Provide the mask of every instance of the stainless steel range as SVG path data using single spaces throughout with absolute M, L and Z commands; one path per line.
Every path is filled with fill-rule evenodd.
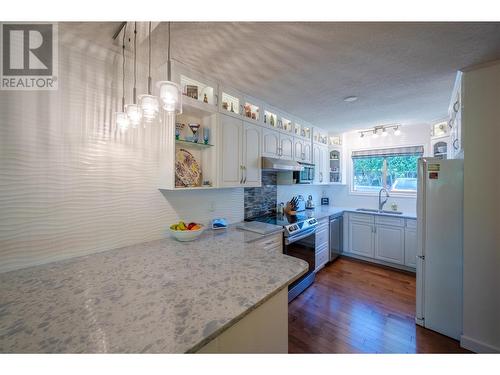
M 318 223 L 316 219 L 304 213 L 299 213 L 296 215 L 278 214 L 274 215 L 270 214 L 249 219 L 246 221 L 256 221 L 283 226 L 284 230 L 284 244 L 283 253 L 295 257 L 302 259 L 309 264 L 308 272 L 289 286 L 288 297 L 289 302 L 295 298 L 314 282 L 315 276 L 315 237 L 316 227 Z

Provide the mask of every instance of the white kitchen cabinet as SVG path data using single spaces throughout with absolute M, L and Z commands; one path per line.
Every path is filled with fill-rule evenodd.
M 256 249 L 260 249 L 268 252 L 279 253 L 279 254 L 283 253 L 283 246 L 282 242 L 283 236 L 281 232 L 269 235 L 260 240 L 255 241 L 253 244 Z
M 405 242 L 404 246 L 405 250 L 405 265 L 411 267 L 416 267 L 417 243 L 417 239 L 416 220 L 406 219 L 405 236 Z
M 249 186 L 261 186 L 261 163 L 260 159 L 261 129 L 257 126 L 243 121 L 237 118 L 225 115 L 221 115 L 220 144 L 220 150 L 219 157 L 220 167 L 219 186 L 224 187 Z
M 315 165 L 315 175 L 314 184 L 325 184 L 329 183 L 329 156 L 328 147 L 318 144 L 313 144 L 312 149 L 313 147 L 313 162 Z
M 263 128 L 262 133 L 262 156 L 285 159 L 289 160 L 293 160 L 294 148 L 293 137 L 275 130 Z
M 345 255 L 361 258 L 367 260 L 373 259 L 374 262 L 406 269 L 416 267 L 416 254 L 417 250 L 416 241 L 417 237 L 416 228 L 416 220 L 390 216 L 365 214 L 349 212 L 344 214 L 344 223 L 348 223 L 344 231 L 346 240 L 344 246 L 344 251 Z
M 374 223 L 372 215 L 361 215 L 367 217 L 363 218 L 357 219 L 355 217 L 360 215 L 349 215 L 348 234 L 348 252 L 366 257 L 374 257 Z
M 318 225 L 316 229 L 315 238 L 316 250 L 320 247 L 325 246 L 325 244 L 328 248 L 329 242 L 329 219 L 330 218 L 327 217 L 323 218 L 318 221 Z
M 294 140 L 294 160 L 305 163 L 311 163 L 311 141 L 310 141 L 295 137 Z
M 236 118 L 225 115 L 221 115 L 220 142 L 220 148 L 219 159 L 221 167 L 220 170 L 220 180 L 219 182 L 221 187 L 226 187 L 241 186 L 243 174 L 242 162 L 241 157 L 242 153 L 243 121 Z
M 321 246 L 316 250 L 315 259 L 315 272 L 319 271 L 319 270 L 325 266 L 329 259 L 329 252 L 328 245 L 326 244 L 322 246 Z
M 276 131 L 264 128 L 262 131 L 262 156 L 277 158 L 281 157 L 280 156 L 280 133 Z
M 404 228 L 396 226 L 383 225 L 379 224 L 374 227 L 375 231 L 375 258 L 381 260 L 393 263 L 404 264 L 405 257 L 404 255 L 405 233 Z
M 281 158 L 284 159 L 293 160 L 293 136 L 285 134 L 280 134 L 280 136 Z
M 303 140 L 298 138 L 294 138 L 294 160 L 301 162 L 304 160 L 304 144 Z
M 243 158 L 242 162 L 244 175 L 243 180 L 243 185 L 247 187 L 256 187 L 261 186 L 261 143 L 262 127 L 244 121 L 243 138 Z

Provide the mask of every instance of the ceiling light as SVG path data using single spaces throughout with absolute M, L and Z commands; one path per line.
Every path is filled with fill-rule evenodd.
M 136 46 L 137 38 L 137 21 L 134 24 L 134 75 L 133 98 L 133 104 L 128 104 L 130 105 L 125 106 L 127 114 L 129 118 L 132 128 L 137 128 L 141 121 L 142 117 L 142 111 L 140 107 L 136 102 L 137 98 L 136 94 L 137 88 L 136 90 L 137 62 L 137 58 L 136 54 L 137 50 Z
M 168 45 L 167 76 L 167 81 L 163 81 L 157 82 L 157 86 L 159 89 L 159 96 L 162 102 L 163 109 L 170 113 L 182 113 L 182 98 L 179 85 L 171 81 L 171 69 L 170 46 L 171 24 L 169 21 L 168 26 Z
M 388 135 L 388 131 L 387 133 L 386 128 L 383 128 L 382 131 L 382 137 L 386 137 Z
M 123 132 L 127 130 L 129 126 L 129 119 L 125 110 L 125 47 L 126 23 L 123 30 L 122 53 L 122 96 L 121 111 L 115 113 L 115 123 L 118 129 Z
M 358 100 L 358 97 L 356 96 L 348 96 L 343 99 L 346 102 L 353 102 Z
M 159 101 L 157 97 L 152 95 L 151 86 L 151 80 L 152 82 L 151 73 L 151 22 L 149 22 L 149 27 L 148 44 L 149 48 L 148 69 L 148 94 L 142 95 L 139 97 L 142 114 L 146 122 L 150 122 L 155 119 L 159 111 Z
M 399 126 L 396 126 L 394 129 L 394 135 L 399 136 L 401 133 L 401 129 L 400 131 Z
M 373 136 L 371 137 L 375 138 L 379 138 L 378 137 L 377 129 L 374 129 L 373 132 Z

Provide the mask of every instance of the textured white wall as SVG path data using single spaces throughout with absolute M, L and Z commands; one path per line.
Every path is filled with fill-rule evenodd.
M 156 123 L 149 128 L 122 136 L 111 126 L 113 112 L 118 109 L 121 95 L 121 60 L 113 53 L 64 34 L 59 47 L 59 91 L 14 92 L 0 91 L 0 272 L 119 247 L 163 237 L 169 224 L 182 218 L 208 223 L 211 217 L 224 216 L 232 223 L 243 219 L 243 189 L 230 189 L 189 192 L 159 192 L 158 178 L 164 147 L 161 123 Z M 145 80 L 141 78 L 138 93 L 143 93 Z M 142 69 L 139 77 L 146 77 Z M 127 94 L 130 99 L 131 87 Z
M 500 60 L 495 65 L 473 70 L 464 73 L 463 80 L 464 91 L 463 108 L 464 184 L 464 250 L 463 278 L 464 300 L 462 346 L 478 352 L 500 352 L 500 186 L 498 142 L 500 138 Z

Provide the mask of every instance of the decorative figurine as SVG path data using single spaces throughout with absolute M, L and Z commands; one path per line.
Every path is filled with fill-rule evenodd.
M 203 101 L 204 103 L 208 103 L 208 98 L 206 92 L 204 95 Z
M 193 134 L 193 142 L 195 143 L 199 142 L 198 141 L 197 133 L 200 127 L 200 124 L 194 123 L 189 123 L 188 125 L 191 130 Z
M 180 134 L 185 125 L 181 123 L 176 123 L 175 126 L 175 136 L 176 140 L 179 140 L 180 138 Z
M 209 143 L 209 139 L 210 129 L 205 127 L 203 129 L 203 134 L 204 144 L 208 144 Z

